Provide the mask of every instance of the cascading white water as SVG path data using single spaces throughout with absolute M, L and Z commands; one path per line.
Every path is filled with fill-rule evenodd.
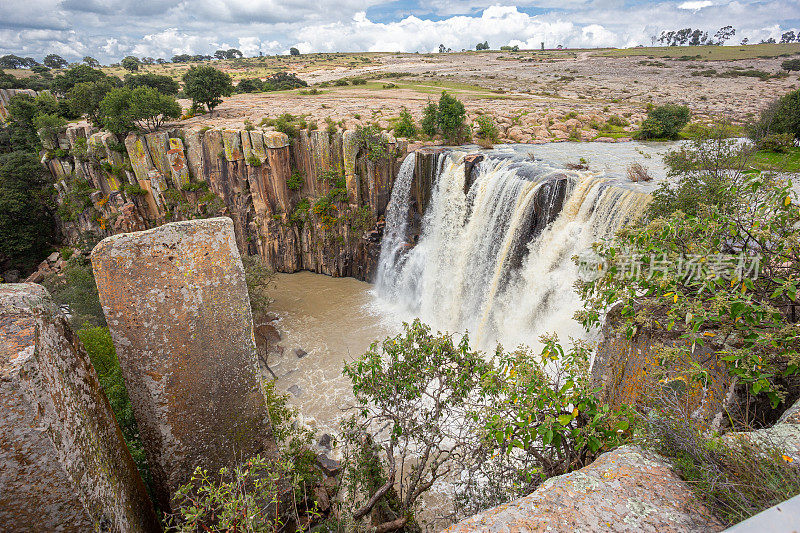
M 571 257 L 589 248 L 594 241 L 611 235 L 621 226 L 638 217 L 649 203 L 649 194 L 631 188 L 608 177 L 587 172 L 567 171 L 536 162 L 521 163 L 509 158 L 489 157 L 478 165 L 476 178 L 466 195 L 464 153 L 452 152 L 445 158 L 438 173 L 416 246 L 405 242 L 414 162 L 404 161 L 388 206 L 376 291 L 381 306 L 406 319 L 418 317 L 440 331 L 469 332 L 473 345 L 490 351 L 498 341 L 508 348 L 536 345 L 540 334 L 556 331 L 563 340 L 584 334 L 572 317 L 581 304 L 573 288 L 579 272 Z

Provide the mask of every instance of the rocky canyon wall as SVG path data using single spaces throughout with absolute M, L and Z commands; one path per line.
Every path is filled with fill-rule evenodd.
M 146 533 L 162 531 L 144 486 L 96 374 L 82 345 L 44 288 L 36 284 L 1 284 L 0 289 L 0 530 L 5 532 L 32 531 Z
M 152 228 L 168 222 L 225 215 L 233 220 L 239 253 L 260 256 L 278 272 L 306 270 L 332 275 L 371 280 L 377 262 L 382 226 L 380 222 L 388 203 L 394 178 L 407 149 L 407 143 L 383 133 L 378 145 L 363 142 L 356 131 L 299 131 L 293 139 L 279 132 L 206 128 L 178 128 L 141 135 L 131 134 L 123 140 L 108 132 L 100 132 L 87 125 L 71 125 L 57 134 L 40 134 L 44 145 L 43 162 L 49 168 L 58 189 L 59 213 L 65 240 L 73 245 L 86 239 L 94 242 L 109 235 Z

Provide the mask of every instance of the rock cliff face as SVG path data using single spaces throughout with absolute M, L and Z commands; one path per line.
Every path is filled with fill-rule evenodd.
M 471 517 L 449 528 L 446 533 L 529 531 L 566 532 L 583 531 L 638 532 L 709 532 L 723 530 L 722 526 L 676 474 L 664 459 L 635 446 L 624 446 L 601 456 L 592 464 L 577 471 L 550 479 L 529 495 Z
M 135 231 L 155 227 L 168 222 L 223 215 L 232 218 L 240 254 L 260 255 L 279 272 L 306 270 L 332 275 L 370 280 L 375 269 L 382 227 L 377 223 L 386 209 L 396 173 L 406 151 L 407 144 L 383 133 L 381 150 L 374 151 L 359 139 L 357 132 L 300 131 L 294 139 L 277 132 L 198 128 L 176 129 L 142 135 L 131 134 L 121 142 L 114 135 L 85 126 L 71 126 L 54 136 L 42 135 L 45 162 L 55 180 L 59 195 L 59 212 L 66 240 L 74 244 L 87 237 L 94 240 L 117 233 Z
M 35 284 L 0 284 L 0 530 L 7 532 L 32 531 L 91 532 L 156 532 L 161 530 L 150 501 L 95 372 L 83 347 L 43 287 Z
M 197 465 L 215 472 L 222 467 L 233 467 L 237 460 L 277 452 L 258 378 L 257 359 L 249 297 L 231 220 L 226 217 L 166 224 L 150 230 L 109 237 L 96 246 L 91 255 L 100 298 L 117 353 L 154 480 L 154 493 L 163 509 L 170 509 L 171 498 L 179 486 L 186 483 Z

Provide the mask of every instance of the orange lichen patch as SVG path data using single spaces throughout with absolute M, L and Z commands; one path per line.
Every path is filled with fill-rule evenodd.
M 0 527 L 3 531 L 63 531 L 68 533 L 94 531 L 98 523 L 107 523 L 109 531 L 158 532 L 160 528 L 148 496 L 95 372 L 81 344 L 43 287 L 35 284 L 0 284 L 0 464 L 2 468 L 3 487 L 0 493 Z
M 613 334 L 609 327 L 598 349 L 593 371 L 596 380 L 603 384 L 602 399 L 615 408 L 623 404 L 634 405 L 652 405 L 652 399 L 666 387 L 672 388 L 684 402 L 684 408 L 692 412 L 699 407 L 705 418 L 709 419 L 720 410 L 730 383 L 730 376 L 724 364 L 708 347 L 698 348 L 692 356 L 670 362 L 670 369 L 666 374 L 659 360 L 658 341 L 677 342 L 669 339 L 656 339 L 649 333 L 643 331 L 631 340 L 623 334 Z M 710 370 L 706 382 L 694 378 L 694 362 L 698 362 L 702 367 Z
M 101 242 L 91 254 L 100 296 L 117 351 L 156 485 L 157 497 L 162 505 L 169 506 L 172 493 L 187 480 L 196 466 L 201 464 L 212 470 L 231 465 L 236 457 L 249 456 L 274 450 L 263 399 L 256 376 L 257 365 L 249 300 L 231 219 L 218 218 L 169 224 L 151 230 L 111 237 Z
M 447 533 L 529 531 L 566 532 L 581 531 L 680 532 L 695 531 L 699 532 L 718 531 L 723 529 L 710 512 L 694 495 L 687 485 L 679 479 L 665 460 L 634 446 L 625 446 L 601 456 L 592 464 L 575 472 L 549 479 L 530 495 L 500 506 L 484 511 L 449 528 Z

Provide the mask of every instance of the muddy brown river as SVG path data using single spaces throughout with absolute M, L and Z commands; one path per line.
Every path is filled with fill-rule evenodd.
M 269 309 L 280 318 L 274 324 L 283 336 L 279 343 L 284 349 L 282 355 L 270 355 L 269 365 L 278 377 L 277 386 L 279 391 L 290 394 L 291 402 L 300 409 L 306 423 L 319 433 L 336 432 L 343 408 L 352 398 L 349 380 L 341 375 L 345 362 L 354 360 L 365 352 L 373 341 L 380 340 L 399 330 L 400 325 L 391 323 L 374 310 L 370 284 L 350 278 L 336 278 L 307 272 L 292 274 L 277 274 L 274 288 L 269 293 L 275 299 Z M 295 349 L 303 349 L 308 354 L 298 358 Z

